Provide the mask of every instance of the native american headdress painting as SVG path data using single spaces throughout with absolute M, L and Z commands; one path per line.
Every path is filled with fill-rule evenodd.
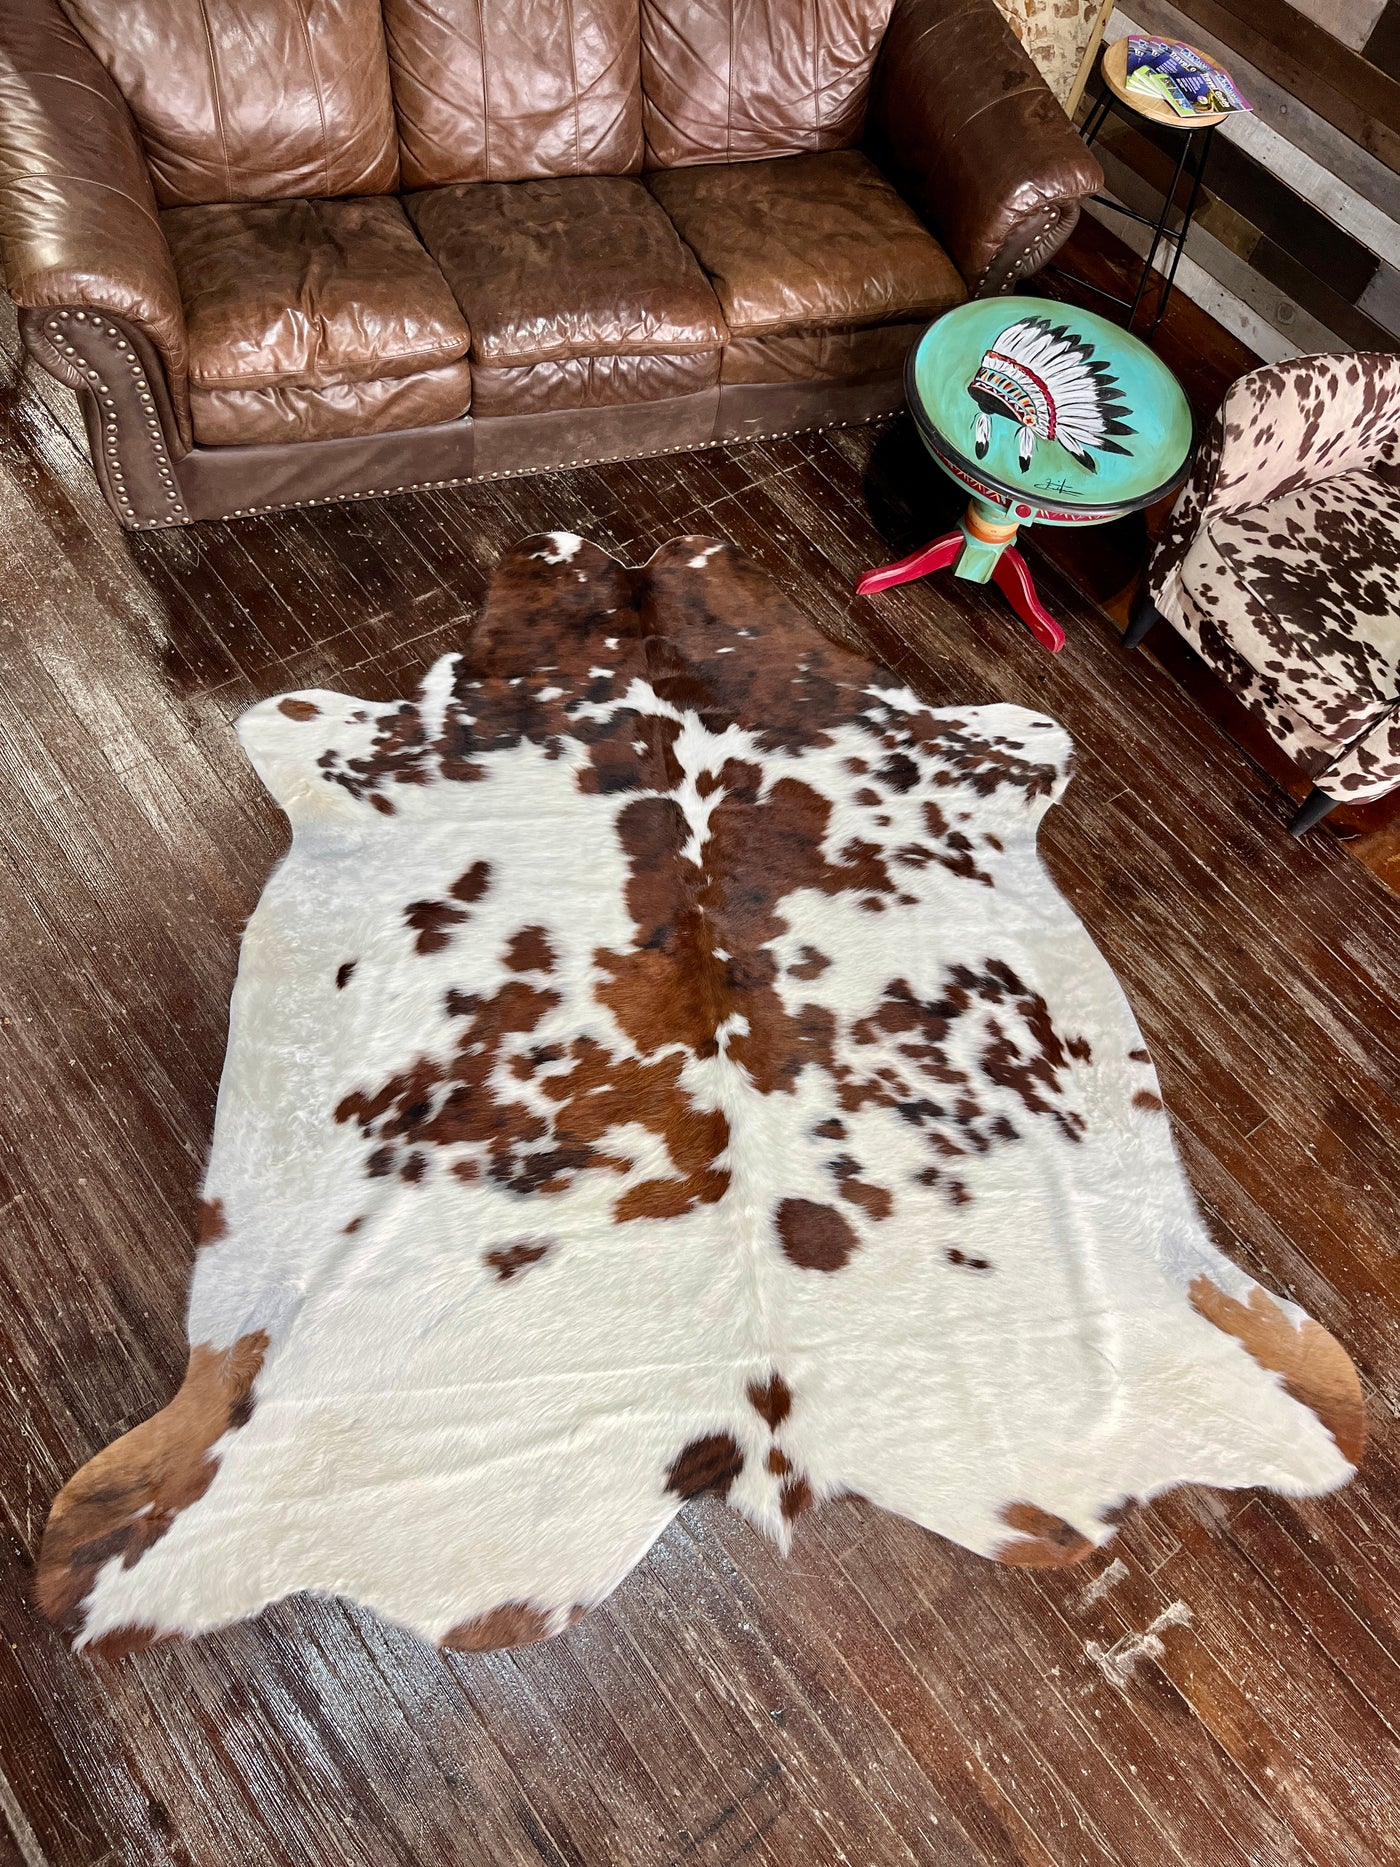
M 1018 454 L 1021 471 L 1028 471 L 1037 439 L 1058 441 L 1087 471 L 1098 471 L 1092 450 L 1123 454 L 1130 452 L 1112 437 L 1136 432 L 1122 417 L 1132 412 L 1106 361 L 1095 357 L 1092 345 L 1063 325 L 1052 326 L 1048 317 L 1026 317 L 1005 328 L 986 351 L 967 391 L 980 410 L 975 418 L 975 450 L 979 460 L 985 458 L 990 446 L 992 415 L 1002 416 L 1020 425 Z

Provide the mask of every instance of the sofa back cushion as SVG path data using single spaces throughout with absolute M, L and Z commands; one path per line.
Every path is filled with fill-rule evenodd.
M 398 183 L 398 149 L 379 0 L 62 0 L 68 15 L 109 71 L 129 106 L 142 137 L 158 200 L 162 206 L 393 192 Z
M 754 159 L 848 147 L 859 141 L 872 67 L 894 0 L 641 0 L 641 69 L 647 168 L 657 169 Z
M 453 183 L 636 172 L 642 164 L 637 0 L 384 0 L 384 18 L 401 143 L 403 185 L 414 189 Z

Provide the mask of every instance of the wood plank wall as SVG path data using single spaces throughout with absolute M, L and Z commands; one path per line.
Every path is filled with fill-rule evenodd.
M 1226 64 L 1255 109 L 1232 120 L 1219 132 L 1177 285 L 1260 354 L 1271 359 L 1315 350 L 1400 349 L 1400 0 L 1148 0 L 1121 0 L 1107 27 L 1109 41 L 1137 31 L 1188 39 Z M 1113 195 L 1152 214 L 1170 180 L 1179 139 L 1171 132 L 1114 111 L 1098 145 Z M 1094 209 L 1107 225 L 1142 248 L 1147 236 L 1108 209 Z M 1097 76 L 1088 85 L 1081 118 L 1099 91 Z

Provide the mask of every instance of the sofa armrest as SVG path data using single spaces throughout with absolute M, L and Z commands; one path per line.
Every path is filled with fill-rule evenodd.
M 18 306 L 38 310 L 86 308 L 113 315 L 148 341 L 165 374 L 182 441 L 188 446 L 187 342 L 184 313 L 172 258 L 161 226 L 146 162 L 130 112 L 104 67 L 53 0 L 8 0 L 0 9 L 0 247 L 7 289 Z
M 1164 593 L 1200 531 L 1219 516 L 1262 506 L 1302 487 L 1360 467 L 1400 463 L 1400 355 L 1372 352 L 1300 357 L 1254 370 L 1234 381 L 1193 462 L 1190 476 L 1178 499 L 1152 558 L 1147 584 L 1155 602 Z
M 1083 199 L 1103 187 L 1103 173 L 991 0 L 897 0 L 873 73 L 866 137 L 868 151 L 939 238 L 976 297 L 1004 290 L 1046 263 L 1071 234 Z
M 1209 484 L 1202 491 L 1202 518 L 1257 506 L 1340 473 L 1400 458 L 1400 358 L 1386 352 L 1313 355 L 1293 358 L 1249 372 L 1231 384 L 1212 432 Z

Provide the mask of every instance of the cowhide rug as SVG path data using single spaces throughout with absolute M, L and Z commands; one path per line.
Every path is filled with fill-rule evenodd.
M 546 1638 L 610 1593 L 687 1498 L 712 1488 L 785 1548 L 794 1517 L 827 1496 L 852 1490 L 1002 1563 L 1068 1564 L 1108 1540 L 1124 1504 L 1185 1480 L 1313 1495 L 1348 1478 L 1364 1432 L 1358 1380 L 1336 1341 L 1213 1249 L 1183 1179 L 1144 1042 L 1112 974 L 1037 858 L 1036 825 L 1066 786 L 1072 748 L 1056 722 L 1009 705 L 932 711 L 890 675 L 820 636 L 728 545 L 681 538 L 634 571 L 570 535 L 550 535 L 506 557 L 470 651 L 436 663 L 416 700 L 370 703 L 319 689 L 265 701 L 242 719 L 241 742 L 295 831 L 244 935 L 190 1305 L 190 1370 L 175 1400 L 82 1468 L 54 1505 L 37 1584 L 44 1607 L 81 1642 L 118 1650 L 218 1626 L 299 1589 L 345 1595 L 451 1648 L 487 1648 Z

